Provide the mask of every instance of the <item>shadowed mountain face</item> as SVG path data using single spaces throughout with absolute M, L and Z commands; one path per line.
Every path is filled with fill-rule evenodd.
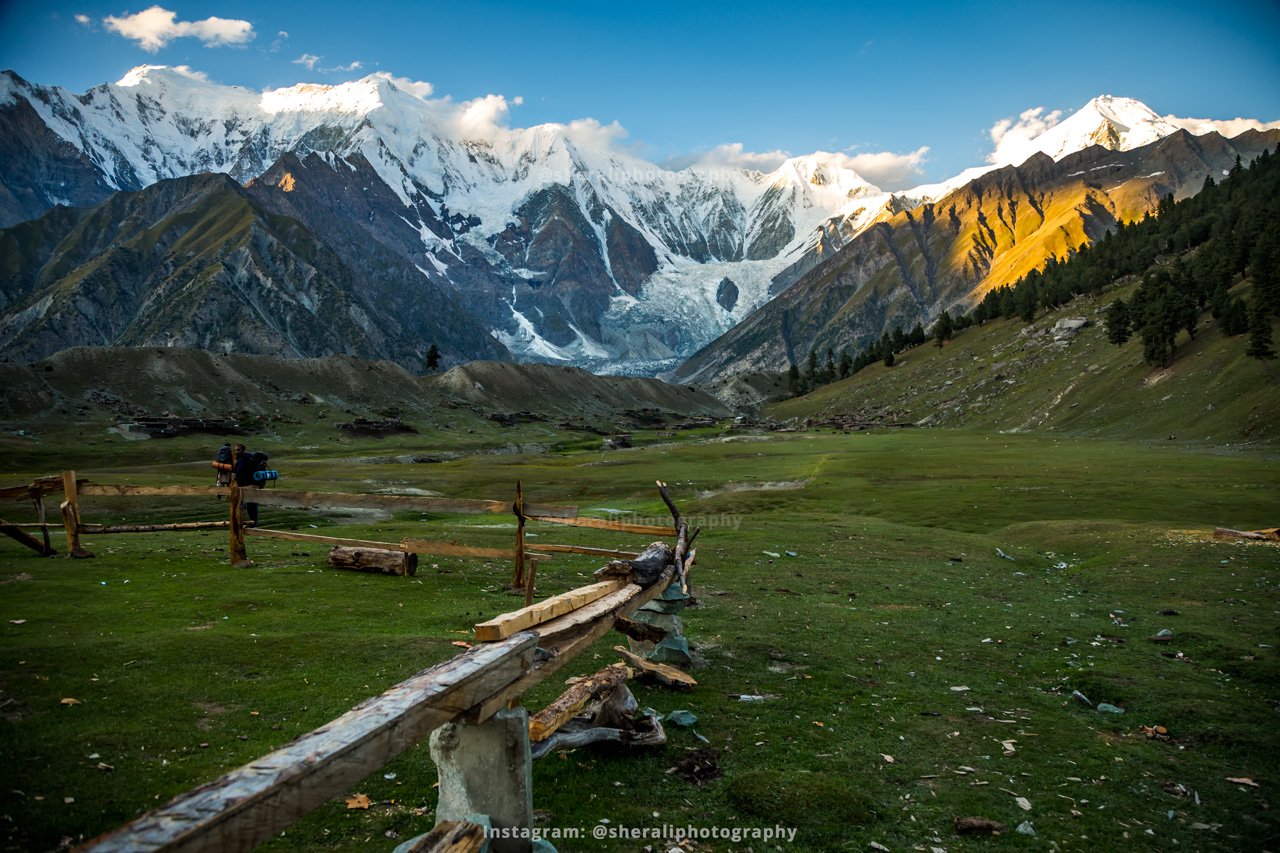
M 456 359 L 502 356 L 506 352 L 458 305 L 455 297 L 378 243 L 365 240 L 357 257 L 339 254 L 351 244 L 328 245 L 296 220 L 269 212 L 233 180 L 223 175 L 202 175 L 157 183 L 137 193 L 118 193 L 96 207 L 75 211 L 59 208 L 38 219 L 0 232 L 0 269 L 4 269 L 3 312 L 0 316 L 0 355 L 27 360 L 43 358 L 69 345 L 155 345 L 302 357 L 344 353 L 392 360 L 418 370 L 432 341 Z
M 1012 283 L 1053 256 L 1065 258 L 1081 245 L 1098 239 L 1117 225 L 1155 210 L 1160 198 L 1171 193 L 1178 199 L 1200 190 L 1207 176 L 1221 176 L 1239 157 L 1246 162 L 1280 143 L 1280 131 L 1250 131 L 1229 141 L 1215 133 L 1197 137 L 1182 130 L 1157 142 L 1125 152 L 1092 147 L 1056 161 L 1040 153 L 1020 166 L 994 170 L 936 201 L 897 213 L 852 239 L 827 260 L 799 277 L 787 290 L 683 364 L 675 375 L 685 381 L 710 381 L 755 370 L 782 370 L 805 361 L 810 350 L 858 350 L 897 325 L 907 330 L 917 322 L 929 323 L 945 309 L 966 304 L 995 287 Z

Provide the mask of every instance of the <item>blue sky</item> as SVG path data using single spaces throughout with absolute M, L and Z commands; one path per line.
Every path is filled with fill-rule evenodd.
M 508 117 L 515 127 L 587 117 L 623 125 L 634 151 L 655 161 L 678 161 L 683 155 L 739 143 L 743 152 L 888 152 L 887 164 L 917 170 L 906 184 L 941 179 L 982 161 L 992 146 L 988 131 L 997 121 L 1035 107 L 1070 112 L 1103 92 L 1137 98 L 1159 112 L 1187 117 L 1280 119 L 1280 3 L 1235 3 L 834 3 L 640 3 L 372 2 L 354 3 L 161 0 L 159 6 L 174 13 L 170 39 L 151 52 L 105 23 L 144 11 L 151 3 L 0 0 L 0 64 L 35 82 L 79 90 L 116 79 L 137 64 L 189 65 L 218 82 L 260 89 L 308 81 L 336 83 L 380 70 L 433 84 L 433 96 L 465 100 L 493 93 L 523 100 Z

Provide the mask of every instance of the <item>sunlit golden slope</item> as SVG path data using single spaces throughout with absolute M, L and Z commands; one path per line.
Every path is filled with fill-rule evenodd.
M 896 325 L 928 324 L 945 308 L 966 307 L 990 289 L 1012 282 L 1055 256 L 1064 258 L 1082 244 L 1097 240 L 1120 221 L 1132 220 L 1154 210 L 1160 198 L 1172 192 L 1178 199 L 1200 190 L 1207 175 L 1221 176 L 1239 157 L 1246 162 L 1280 143 L 1280 131 L 1248 132 L 1229 141 L 1216 133 L 1197 137 L 1181 131 L 1156 143 L 1121 153 L 1096 146 L 1055 161 L 1040 153 L 1020 166 L 994 170 L 937 201 L 899 213 L 869 229 L 796 281 L 790 288 L 682 365 L 676 376 L 685 381 L 705 381 L 755 370 L 781 370 L 806 358 L 810 349 L 857 350 Z

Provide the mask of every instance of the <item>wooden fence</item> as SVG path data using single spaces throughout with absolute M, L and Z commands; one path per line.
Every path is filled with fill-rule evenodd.
M 481 724 L 505 708 L 517 706 L 521 695 L 555 673 L 610 631 L 635 626 L 628 617 L 675 585 L 687 590 L 694 538 L 667 494 L 665 484 L 657 485 L 673 514 L 673 526 L 667 528 L 605 523 L 590 526 L 642 535 L 657 531 L 676 540 L 671 559 L 653 583 L 643 587 L 627 576 L 609 578 L 477 625 L 477 645 L 449 660 L 422 671 L 285 746 L 178 797 L 166 805 L 88 843 L 83 849 L 95 851 L 242 851 L 262 843 L 397 757 L 440 725 L 459 719 Z M 232 500 L 230 527 L 235 537 L 236 489 L 94 485 L 66 472 L 62 510 L 71 553 L 78 548 L 77 534 L 97 532 L 79 520 L 78 498 L 89 496 L 184 496 L 224 493 Z M 500 512 L 509 508 L 495 502 L 365 495 L 363 505 Z M 268 491 L 275 505 L 341 506 L 350 495 Z M 554 523 L 580 522 L 573 507 L 525 506 L 517 490 L 516 516 Z M 539 549 L 614 556 L 636 556 L 630 552 L 539 544 Z M 335 537 L 287 534 L 305 541 L 338 541 Z M 248 535 L 278 536 L 289 532 L 246 529 Z M 521 554 L 523 539 L 521 522 L 512 555 Z M 404 540 L 398 548 L 419 548 L 416 540 Z M 146 529 L 191 529 L 149 524 Z

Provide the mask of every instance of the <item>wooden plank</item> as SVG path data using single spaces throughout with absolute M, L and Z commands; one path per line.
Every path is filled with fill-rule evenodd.
M 503 639 L 517 632 L 546 622 L 596 601 L 627 586 L 627 581 L 620 579 L 611 579 L 572 590 L 518 610 L 503 614 L 474 626 L 476 638 L 484 643 Z
M 413 539 L 404 539 L 401 543 L 400 548 L 410 553 L 441 556 L 471 557 L 508 560 L 514 558 L 514 551 L 510 549 L 501 549 L 459 545 L 454 543 Z
M 44 542 L 26 533 L 17 525 L 10 524 L 0 518 L 0 533 L 11 538 L 34 551 L 42 556 L 53 556 L 56 552 Z
M 540 552 L 553 553 L 565 553 L 622 559 L 631 559 L 639 556 L 638 552 L 573 545 L 543 543 L 539 542 L 536 547 Z
M 222 497 L 230 495 L 230 490 L 224 487 L 175 485 L 169 486 L 87 483 L 80 487 L 80 494 L 85 496 L 104 497 L 129 497 L 138 496 L 161 497 Z
M 392 510 L 466 514 L 506 513 L 512 506 L 500 501 L 403 495 L 378 495 L 331 493 L 269 488 L 258 491 L 254 498 L 257 503 L 270 506 L 289 506 L 328 509 L 355 508 L 378 508 Z M 539 505 L 529 507 L 544 515 L 557 518 L 571 518 L 577 515 L 577 507 L 569 506 Z
M 642 589 L 637 585 L 624 580 L 623 585 L 593 602 L 572 610 L 558 617 L 539 624 L 535 628 L 544 639 L 573 632 L 585 625 L 606 616 L 612 621 L 613 614 L 631 600 Z
M 478 704 L 468 716 L 475 722 L 483 722 L 566 665 L 578 654 L 588 648 L 613 629 L 617 616 L 628 616 L 661 594 L 673 580 L 673 569 L 669 567 L 651 587 L 643 589 L 632 583 L 621 592 L 630 592 L 632 596 L 614 611 L 578 627 L 575 632 L 558 634 L 552 639 L 545 632 L 555 621 L 530 629 L 539 635 L 539 643 L 549 655 L 513 684 Z
M 671 536 L 674 532 L 672 528 L 635 524 L 585 517 L 553 517 L 535 514 L 531 511 L 528 516 L 531 520 L 562 525 L 616 531 L 651 536 Z
M 43 497 L 50 494 L 62 492 L 64 487 L 62 476 L 50 476 L 37 479 L 28 484 L 0 488 L 0 500 L 25 500 Z M 90 481 L 82 478 L 77 480 L 77 485 L 81 488 Z
M 88 535 L 134 533 L 143 533 L 188 530 L 220 529 L 229 527 L 230 521 L 203 521 L 195 522 L 148 524 L 121 524 L 113 525 L 91 524 L 79 524 L 79 533 Z
M 244 532 L 249 536 L 273 538 L 345 547 L 403 551 L 405 550 L 401 545 L 376 541 L 345 538 L 303 533 L 265 528 L 246 528 Z
M 684 689 L 688 689 L 697 685 L 696 680 L 690 675 L 675 667 L 665 664 L 650 661 L 630 651 L 622 646 L 615 646 L 614 650 L 640 670 L 642 674 L 651 676 L 665 685 Z
M 514 568 L 512 587 L 518 589 L 526 586 L 525 575 L 525 529 L 526 521 L 521 480 L 516 482 L 516 492 L 513 510 L 517 520 L 515 539 Z M 531 594 L 531 590 L 527 596 Z
M 529 740 L 534 743 L 544 740 L 572 718 L 594 698 L 612 690 L 632 676 L 631 670 L 624 664 L 619 663 L 610 665 L 587 677 L 579 680 L 549 705 L 529 719 Z
M 519 679 L 530 669 L 537 640 L 533 633 L 521 633 L 501 643 L 481 645 L 410 678 L 291 743 L 175 800 L 115 831 L 89 842 L 82 851 L 244 851 L 270 838 L 312 810 L 385 765 L 436 728 Z

